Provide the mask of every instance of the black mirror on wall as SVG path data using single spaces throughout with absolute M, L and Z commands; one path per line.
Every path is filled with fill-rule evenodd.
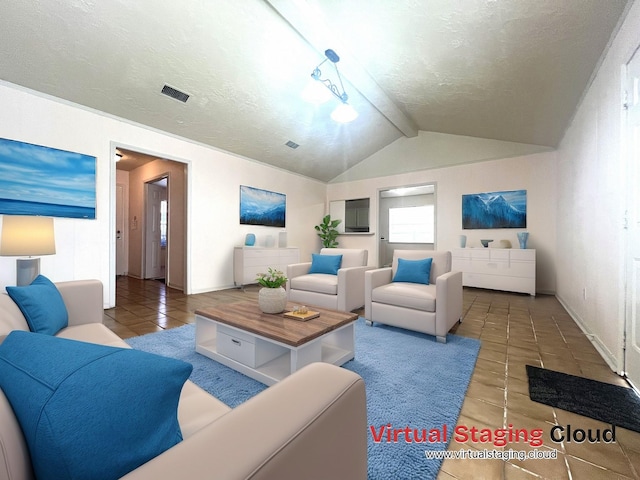
M 334 201 L 330 201 L 330 214 L 332 218 L 343 220 L 338 227 L 340 233 L 370 233 L 370 220 L 369 216 L 370 210 L 370 198 L 360 198 L 354 199 Z
M 369 198 L 363 198 L 361 199 L 345 200 L 345 232 L 354 232 L 365 233 L 369 232 Z

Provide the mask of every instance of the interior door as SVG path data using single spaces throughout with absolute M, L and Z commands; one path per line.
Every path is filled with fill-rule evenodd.
M 161 239 L 161 230 L 160 226 L 161 218 L 161 202 L 163 197 L 164 187 L 159 186 L 151 183 L 146 183 L 145 228 L 145 273 L 144 278 L 148 279 L 163 278 L 164 274 L 162 258 Z
M 628 136 L 627 141 L 628 149 L 628 167 L 629 195 L 627 215 L 628 246 L 627 269 L 627 307 L 625 364 L 626 376 L 636 389 L 640 388 L 640 191 L 637 187 L 640 183 L 640 51 L 637 51 L 627 67 L 627 114 Z
M 117 184 L 116 187 L 116 275 L 118 276 L 127 274 L 128 268 L 128 261 L 126 247 L 126 233 L 125 226 L 127 225 L 126 204 L 126 187 L 122 184 Z

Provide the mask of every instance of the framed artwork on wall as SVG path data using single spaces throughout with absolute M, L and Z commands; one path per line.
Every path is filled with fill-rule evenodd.
M 278 193 L 247 186 L 240 185 L 240 224 L 269 226 L 274 227 L 285 227 L 286 219 L 286 195 Z
M 527 201 L 526 190 L 515 190 L 511 191 L 503 191 L 462 195 L 462 229 L 485 229 L 508 228 L 526 228 L 527 216 Z
M 88 219 L 96 219 L 96 157 L 23 142 L 0 138 L 0 214 L 45 216 Z

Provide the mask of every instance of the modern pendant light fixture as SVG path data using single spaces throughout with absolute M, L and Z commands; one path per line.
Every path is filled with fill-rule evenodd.
M 325 59 L 315 67 L 311 74 L 312 79 L 305 89 L 302 93 L 302 97 L 307 101 L 318 104 L 327 102 L 333 96 L 339 99 L 340 103 L 332 113 L 331 118 L 337 122 L 344 123 L 353 121 L 358 115 L 357 111 L 348 103 L 348 95 L 345 90 L 342 81 L 337 65 L 340 59 L 336 52 L 328 48 L 325 52 Z M 337 80 L 334 82 L 328 76 L 324 78 L 320 67 L 328 60 L 333 64 Z

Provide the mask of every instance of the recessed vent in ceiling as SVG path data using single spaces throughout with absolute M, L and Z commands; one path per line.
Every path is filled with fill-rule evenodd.
M 287 146 L 293 149 L 295 149 L 299 147 L 299 144 L 296 143 L 292 141 L 288 141 L 284 144 Z
M 189 95 L 176 89 L 165 84 L 162 89 L 161 93 L 184 103 L 189 99 Z

